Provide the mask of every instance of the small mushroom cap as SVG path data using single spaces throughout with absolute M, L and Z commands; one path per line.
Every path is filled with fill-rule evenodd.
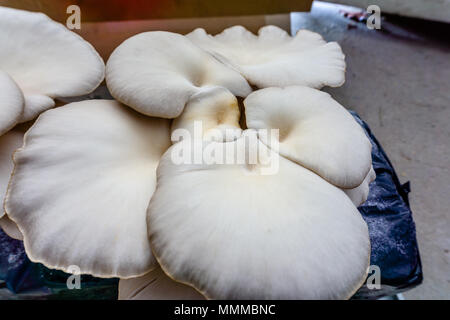
M 175 164 L 171 158 L 172 151 L 184 142 L 173 145 L 163 156 L 158 167 L 158 184 L 148 210 L 148 228 L 153 252 L 166 274 L 178 281 L 192 285 L 208 298 L 219 299 L 346 299 L 357 290 L 365 278 L 369 260 L 370 246 L 367 226 L 356 208 L 343 191 L 330 184 L 314 173 L 274 153 L 257 139 L 254 145 L 246 146 L 243 142 L 247 136 L 256 135 L 252 130 L 244 132 L 242 137 L 232 142 L 203 142 L 203 147 L 227 145 L 234 150 L 259 148 L 264 156 L 252 164 L 247 161 L 242 164 Z M 279 162 L 279 171 L 273 174 L 261 175 L 263 167 L 270 166 L 277 158 Z
M 260 29 L 257 36 L 241 26 L 234 26 L 215 36 L 208 35 L 205 30 L 200 28 L 195 30 L 186 36 L 194 43 L 214 55 L 225 63 L 233 66 L 242 73 L 251 84 L 260 88 L 271 87 L 279 87 L 295 85 L 303 85 L 315 88 L 320 88 L 324 86 L 330 86 L 334 87 L 341 86 L 345 80 L 345 57 L 339 45 L 335 42 L 326 42 L 319 34 L 306 30 L 301 30 L 293 37 L 281 29 L 275 26 L 265 26 Z
M 94 90 L 104 78 L 104 62 L 92 46 L 75 33 L 68 30 L 61 24 L 57 23 L 42 13 L 37 13 L 13 9 L 0 6 L 0 69 L 7 72 L 15 81 L 21 89 L 25 98 L 25 107 L 22 122 L 33 119 L 40 113 L 54 106 L 53 98 L 77 96 L 87 94 Z
M 0 206 L 0 218 L 4 217 L 4 197 L 7 191 L 9 181 L 14 168 L 14 164 L 12 159 L 14 151 L 22 145 L 23 137 L 23 132 L 15 128 L 0 137 Z
M 4 197 L 5 197 L 9 181 L 14 168 L 14 164 L 12 159 L 14 151 L 22 145 L 24 132 L 22 128 L 17 127 L 0 137 L 0 206 L 0 227 L 6 234 L 15 239 L 22 240 L 23 238 L 21 233 L 14 221 L 12 221 L 4 211 Z
M 361 205 L 367 200 L 369 193 L 370 189 L 369 187 L 370 183 L 374 181 L 376 177 L 375 171 L 374 170 L 372 166 L 369 172 L 362 183 L 358 187 L 351 189 L 342 189 L 357 207 Z
M 205 87 L 218 86 L 227 88 L 235 95 L 245 97 L 251 92 L 251 88 L 244 78 L 237 72 L 223 65 L 213 57 L 195 45 L 182 35 L 168 32 L 157 31 L 138 34 L 128 39 L 115 49 L 107 63 L 106 70 L 106 77 L 107 85 L 113 97 L 140 112 L 146 115 L 165 118 L 174 118 L 180 115 L 191 96 L 205 89 Z
M 195 95 L 190 99 L 181 115 L 172 122 L 172 133 L 181 129 L 187 130 L 191 138 L 202 138 L 207 140 L 224 141 L 228 141 L 233 140 L 240 136 L 242 131 L 239 124 L 240 116 L 240 112 L 237 99 L 231 92 L 224 88 L 220 87 L 215 87 L 208 91 L 203 91 Z
M 256 91 L 248 96 L 244 101 L 246 115 L 247 127 L 257 130 L 279 129 L 279 154 L 313 171 L 329 182 L 341 188 L 355 188 L 363 182 L 371 167 L 371 144 L 364 131 L 347 110 L 338 103 L 328 94 L 312 88 L 297 86 L 282 88 L 268 88 Z M 266 136 L 260 135 L 261 140 L 266 144 L 271 145 Z
M 10 218 L 17 223 L 24 236 L 24 244 L 28 257 L 33 261 L 42 263 L 48 267 L 67 271 L 70 265 L 80 266 L 81 272 L 101 277 L 131 277 L 145 274 L 156 265 L 148 241 L 146 222 L 146 210 L 156 185 L 156 168 L 160 157 L 170 145 L 169 133 L 170 127 L 168 120 L 145 117 L 113 100 L 87 100 L 44 112 L 25 135 L 23 147 L 16 152 L 14 158 L 15 167 L 6 198 L 5 209 Z
M 118 300 L 203 300 L 204 298 L 200 293 L 193 288 L 184 284 L 175 281 L 166 275 L 159 266 L 143 276 L 129 279 L 122 279 L 119 281 L 118 296 Z
M 22 115 L 24 107 L 24 98 L 22 93 L 20 89 L 11 77 L 4 71 L 0 70 L 0 136 L 2 135 L 16 125 L 19 121 Z
M 23 236 L 16 223 L 9 218 L 6 214 L 1 218 L 0 219 L 0 228 L 10 237 L 17 240 L 23 240 Z

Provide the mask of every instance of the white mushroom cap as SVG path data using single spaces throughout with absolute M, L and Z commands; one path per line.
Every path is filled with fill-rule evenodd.
M 42 13 L 36 13 L 8 8 L 0 6 L 0 69 L 8 73 L 22 90 L 25 98 L 25 107 L 22 122 L 35 118 L 39 113 L 54 106 L 53 98 L 77 96 L 86 94 L 91 92 L 100 84 L 104 77 L 104 64 L 102 59 L 91 45 L 76 34 L 68 30 L 61 24 L 55 22 Z
M 370 183 L 374 181 L 376 177 L 375 171 L 374 170 L 372 166 L 369 172 L 362 183 L 358 187 L 351 189 L 342 189 L 357 207 L 361 205 L 367 200 L 369 193 L 370 189 L 369 187 Z
M 226 89 L 221 87 L 216 87 L 210 90 L 201 92 L 195 95 L 190 99 L 181 115 L 172 122 L 172 134 L 176 130 L 183 129 L 187 130 L 192 138 L 202 138 L 207 140 L 226 141 L 233 140 L 240 136 L 242 131 L 239 124 L 240 116 L 240 112 L 237 99 L 233 94 Z M 197 127 L 201 124 L 201 128 Z M 201 130 L 199 133 L 195 131 Z
M 149 244 L 146 223 L 146 210 L 156 185 L 156 167 L 161 156 L 170 145 L 170 126 L 168 120 L 146 117 L 112 100 L 88 100 L 71 104 L 43 113 L 25 135 L 24 144 L 14 155 L 15 167 L 6 198 L 5 210 L 11 219 L 16 222 L 24 237 L 24 246 L 30 260 L 42 263 L 51 268 L 65 270 L 71 265 L 79 265 L 81 272 L 103 277 L 131 277 L 146 274 L 156 265 Z
M 234 95 L 245 97 L 251 92 L 251 88 L 243 77 L 237 72 L 223 65 L 213 57 L 189 41 L 186 37 L 174 33 L 157 31 L 142 33 L 129 38 L 116 48 L 107 62 L 106 73 L 107 85 L 113 97 L 140 112 L 147 115 L 165 118 L 175 118 L 181 114 L 186 104 L 193 95 L 212 86 L 220 86 L 229 89 Z
M 248 96 L 244 101 L 247 125 L 250 129 L 279 129 L 279 154 L 313 171 L 331 183 L 339 187 L 348 189 L 357 187 L 363 182 L 371 167 L 371 144 L 360 125 L 356 122 L 349 112 L 326 93 L 312 88 L 297 86 L 282 88 L 268 88 L 256 91 Z M 260 137 L 265 144 L 270 145 L 270 141 L 261 135 Z
M 0 71 L 0 136 L 9 130 L 16 125 L 19 121 L 22 115 L 24 107 L 24 98 L 22 93 L 20 89 L 14 81 L 8 74 L 1 70 Z
M 303 85 L 316 88 L 327 86 L 337 87 L 342 85 L 345 80 L 345 57 L 339 45 L 335 42 L 327 43 L 319 34 L 306 30 L 301 30 L 293 37 L 280 28 L 273 26 L 266 26 L 260 29 L 257 36 L 241 26 L 234 26 L 215 36 L 208 35 L 205 30 L 200 28 L 185 36 L 194 43 L 214 55 L 225 63 L 233 66 L 241 72 L 251 84 L 260 88 L 299 85 Z
M 129 279 L 122 279 L 119 281 L 118 294 L 118 299 L 121 300 L 202 300 L 205 298 L 197 291 L 191 287 L 173 280 L 166 275 L 159 266 L 143 276 Z
M 13 129 L 4 135 L 0 137 L 0 206 L 0 218 L 4 217 L 4 204 L 3 200 L 7 190 L 9 180 L 14 167 L 14 164 L 12 159 L 14 151 L 22 145 L 23 137 L 23 132 L 17 129 Z
M 22 146 L 22 143 L 25 130 L 21 127 L 16 127 L 2 136 L 0 136 L 0 206 L 0 228 L 11 237 L 22 241 L 22 235 L 16 224 L 4 213 L 4 200 L 11 175 L 13 171 L 14 165 L 12 158 L 15 150 Z
M 155 256 L 166 274 L 178 281 L 192 285 L 208 298 L 219 299 L 332 299 L 347 298 L 357 290 L 365 278 L 369 261 L 370 247 L 367 226 L 356 208 L 343 191 L 330 184 L 312 172 L 270 151 L 257 139 L 255 144 L 248 146 L 248 150 L 258 148 L 269 156 L 258 158 L 258 163 L 228 164 L 190 164 L 176 165 L 171 158 L 171 153 L 183 143 L 174 144 L 163 156 L 158 167 L 158 184 L 148 210 L 148 223 L 150 239 Z M 246 136 L 257 135 L 251 131 L 245 131 L 242 137 L 232 142 L 203 142 L 204 149 L 212 144 L 229 146 L 233 149 L 241 150 L 247 147 L 242 142 Z M 272 166 L 266 160 L 279 161 L 279 172 L 269 175 L 261 175 L 263 166 Z

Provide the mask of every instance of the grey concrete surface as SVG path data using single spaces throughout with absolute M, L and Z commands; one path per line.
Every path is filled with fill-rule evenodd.
M 347 108 L 357 111 L 370 126 L 391 159 L 402 182 L 411 181 L 412 190 L 410 197 L 424 271 L 424 281 L 422 285 L 404 293 L 405 299 L 450 299 L 450 103 L 450 42 L 445 40 L 445 32 L 442 25 L 432 26 L 428 23 L 398 21 L 393 17 L 383 20 L 381 24 L 383 31 L 369 30 L 364 23 L 353 22 L 339 14 L 339 8 L 325 3 L 315 2 L 310 13 L 291 13 L 291 26 L 293 33 L 302 28 L 319 32 L 327 41 L 338 41 L 346 55 L 347 68 L 346 81 L 343 87 L 326 89 L 334 98 Z

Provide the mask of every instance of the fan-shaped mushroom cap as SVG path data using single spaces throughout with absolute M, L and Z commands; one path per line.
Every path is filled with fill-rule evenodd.
M 163 272 L 159 266 L 142 277 L 127 279 L 122 279 L 119 281 L 118 296 L 119 300 L 203 300 L 204 298 L 200 293 L 193 288 L 184 284 L 175 281 L 170 278 Z
M 156 265 L 148 241 L 146 222 L 146 210 L 156 184 L 156 168 L 160 157 L 170 144 L 170 121 L 143 116 L 113 100 L 87 100 L 44 112 L 25 135 L 23 146 L 14 155 L 15 168 L 6 197 L 5 209 L 10 218 L 17 223 L 24 236 L 24 244 L 28 257 L 33 261 L 40 262 L 51 268 L 66 270 L 71 265 L 79 265 L 81 272 L 103 277 L 131 277 L 145 274 Z
M 353 202 L 355 206 L 359 206 L 365 202 L 366 201 L 369 194 L 369 187 L 370 183 L 374 181 L 376 177 L 375 171 L 374 170 L 372 166 L 369 172 L 362 183 L 358 187 L 351 189 L 343 189 L 343 190 L 352 201 Z
M 33 119 L 41 112 L 54 106 L 53 98 L 77 96 L 86 94 L 92 91 L 100 84 L 104 77 L 104 64 L 102 59 L 91 45 L 76 34 L 68 30 L 61 24 L 55 22 L 42 13 L 36 13 L 8 8 L 0 7 L 0 69 L 7 72 L 11 76 L 21 89 L 25 98 L 25 107 L 22 121 L 27 121 Z
M 306 30 L 301 30 L 293 37 L 280 28 L 273 26 L 266 26 L 260 29 L 257 36 L 240 26 L 234 26 L 215 36 L 208 35 L 204 29 L 199 28 L 187 35 L 192 42 L 214 55 L 225 63 L 233 66 L 241 72 L 251 84 L 261 88 L 277 86 L 303 85 L 316 88 L 327 86 L 337 87 L 342 85 L 345 80 L 345 57 L 339 45 L 335 42 L 326 43 L 319 34 Z
M 107 63 L 106 72 L 106 81 L 111 94 L 118 100 L 140 112 L 147 115 L 165 118 L 174 118 L 180 115 L 189 99 L 195 94 L 212 86 L 221 86 L 227 88 L 235 95 L 245 97 L 252 91 L 246 80 L 238 72 L 226 67 L 210 55 L 195 45 L 182 35 L 168 32 L 157 31 L 138 34 L 128 39 L 115 49 Z
M 217 142 L 203 143 L 204 149 L 213 143 L 220 148 L 222 144 L 238 150 L 259 148 L 266 157 L 258 157 L 255 163 L 246 162 L 242 164 L 176 164 L 171 160 L 173 150 L 179 147 L 180 143 L 174 145 L 163 155 L 158 168 L 158 183 L 148 210 L 148 228 L 153 251 L 164 271 L 175 280 L 192 285 L 207 297 L 215 299 L 304 299 L 347 298 L 358 289 L 365 277 L 369 260 L 370 246 L 367 226 L 356 208 L 342 190 L 330 184 L 314 173 L 274 153 L 257 140 L 254 145 L 247 146 L 241 142 L 249 135 L 257 135 L 254 131 L 245 131 L 242 137 L 232 142 L 221 143 Z M 279 160 L 279 171 L 274 174 L 261 175 L 262 169 Z
M 347 110 L 338 103 L 328 94 L 312 88 L 297 86 L 282 88 L 268 88 L 256 91 L 248 96 L 244 101 L 247 125 L 250 128 L 258 130 L 263 129 L 279 129 L 279 151 L 281 155 L 313 171 L 331 183 L 341 188 L 354 188 L 360 185 L 368 173 L 372 164 L 371 157 L 371 144 L 363 130 Z M 263 136 L 259 136 L 263 142 L 270 146 L 270 141 Z
M 12 128 L 16 124 L 18 123 L 22 115 L 24 107 L 24 98 L 22 93 L 20 89 L 11 77 L 6 73 L 0 70 L 0 136 Z
M 236 137 L 240 136 L 242 131 L 239 124 L 240 114 L 238 102 L 235 96 L 225 88 L 217 87 L 210 90 L 201 92 L 195 95 L 190 99 L 181 115 L 172 122 L 172 131 L 182 129 L 187 130 L 192 138 L 203 138 L 207 140 L 226 141 L 234 140 Z

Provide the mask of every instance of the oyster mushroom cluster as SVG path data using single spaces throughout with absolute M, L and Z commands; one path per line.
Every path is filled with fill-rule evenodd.
M 150 298 L 275 299 L 341 299 L 350 297 L 363 283 L 369 263 L 370 245 L 367 226 L 356 208 L 367 198 L 370 183 L 375 177 L 371 160 L 371 143 L 348 111 L 320 88 L 343 85 L 345 75 L 344 55 L 337 43 L 326 43 L 319 34 L 301 29 L 293 38 L 278 27 L 266 26 L 256 36 L 242 27 L 232 27 L 213 37 L 200 28 L 185 36 L 168 32 L 145 32 L 127 39 L 113 52 L 106 65 L 106 84 L 115 100 L 88 100 L 72 103 L 43 112 L 22 137 L 23 126 L 16 127 L 0 137 L 1 192 L 5 192 L 3 227 L 11 236 L 22 238 L 29 259 L 52 268 L 68 271 L 73 264 L 83 273 L 101 277 L 120 277 L 120 298 L 146 297 Z M 0 8 L 0 129 L 2 133 L 54 106 L 53 98 L 80 95 L 93 90 L 103 79 L 103 63 L 91 46 L 44 15 Z M 204 154 L 224 156 L 227 162 L 205 161 Z M 184 159 L 196 159 L 201 161 L 174 161 L 177 155 Z M 29 36 L 31 30 L 42 30 L 42 35 Z M 15 42 L 8 41 L 8 33 L 17 34 Z M 265 134 L 274 130 L 279 133 L 274 137 Z M 189 134 L 178 140 L 180 131 Z

